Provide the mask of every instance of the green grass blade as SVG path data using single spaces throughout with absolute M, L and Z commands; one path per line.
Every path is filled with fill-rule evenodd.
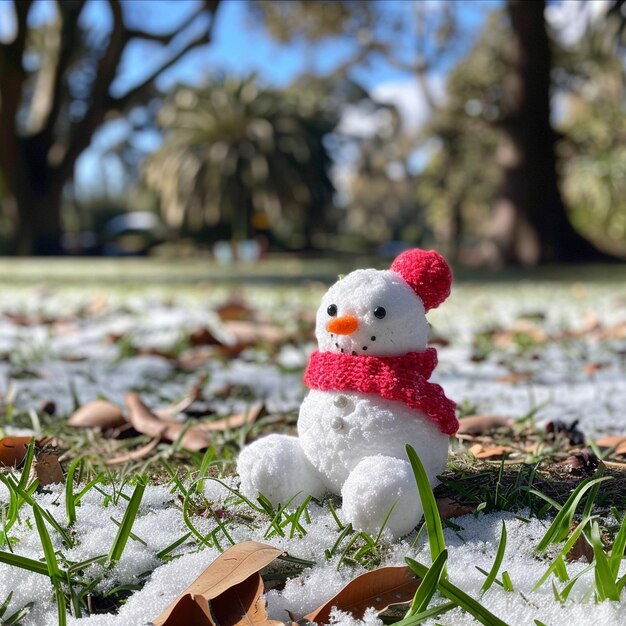
M 414 474 L 424 512 L 424 516 L 429 542 L 431 554 L 431 559 L 434 563 L 440 553 L 446 549 L 441 520 L 434 495 L 427 475 L 421 462 L 413 447 L 407 444 L 406 451 L 408 457 Z M 443 575 L 445 578 L 445 569 Z
M 59 626 L 65 626 L 67 618 L 67 606 L 61 580 L 61 572 L 58 565 L 56 554 L 44 521 L 43 510 L 39 505 L 35 503 L 33 509 L 36 525 L 42 546 L 49 576 L 54 587 L 57 606 L 58 618 L 58 622 Z
M 607 599 L 616 601 L 620 601 L 620 594 L 614 578 L 612 574 L 608 559 L 605 554 L 603 546 L 601 541 L 598 523 L 594 521 L 591 531 L 591 539 L 595 560 L 595 575 L 596 589 L 598 596 L 601 601 Z
M 626 514 L 625 514 L 617 534 L 614 541 L 609 559 L 609 563 L 614 580 L 617 577 L 626 546 Z
M 484 593 L 491 587 L 495 580 L 502 563 L 506 547 L 507 535 L 506 528 L 503 520 L 502 523 L 502 528 L 501 535 L 495 559 L 491 569 L 480 590 Z
M 583 569 L 570 579 L 566 586 L 561 590 L 561 596 L 565 602 L 567 600 L 575 584 L 580 578 L 580 577 L 588 572 L 594 568 L 594 565 L 590 565 Z
M 602 476 L 600 477 L 592 477 L 581 482 L 572 493 L 557 515 L 544 536 L 537 546 L 536 551 L 538 554 L 544 551 L 553 543 L 558 543 L 566 538 L 569 532 L 576 509 L 584 494 L 596 484 L 613 479 L 609 476 Z
M 560 552 L 549 567 L 547 569 L 539 580 L 534 586 L 531 591 L 535 591 L 540 588 L 550 575 L 558 568 L 562 561 L 562 559 L 571 549 L 589 522 L 590 518 L 584 518 L 581 522 L 575 529 Z
M 24 489 L 18 484 L 11 480 L 11 476 L 3 477 L 0 473 L 0 479 L 10 490 L 14 490 L 21 498 L 33 508 L 36 504 L 31 492 L 31 487 Z M 40 512 L 43 518 L 62 536 L 64 541 L 69 547 L 73 547 L 73 541 L 65 531 L 52 516 L 48 511 L 40 507 Z
M 34 605 L 34 602 L 30 602 L 25 605 L 20 609 L 16 612 L 10 616 L 3 622 L 3 626 L 9 626 L 21 624 L 21 620 L 29 614 L 31 610 Z
M 405 617 L 406 618 L 422 613 L 427 610 L 429 604 L 436 590 L 448 557 L 447 550 L 443 550 L 439 555 L 422 580 L 414 596 L 409 609 Z
M 146 487 L 146 482 L 140 479 L 136 485 L 125 512 L 124 516 L 120 525 L 114 541 L 109 552 L 108 559 L 111 564 L 115 564 L 121 557 L 127 542 L 130 536 L 133 525 Z
M 486 626 L 508 626 L 506 623 L 486 609 L 481 604 L 444 578 L 442 578 L 437 585 L 439 591 L 450 600 L 473 616 L 473 617 Z M 411 569 L 423 580 L 429 569 L 422 564 L 406 556 L 405 560 Z
M 0 563 L 4 563 L 16 567 L 47 576 L 49 576 L 49 572 L 46 563 L 11 553 L 0 551 Z
M 514 591 L 514 587 L 508 571 L 503 571 L 502 576 L 502 585 L 505 591 L 509 592 L 513 592 Z
M 22 489 L 26 489 L 30 475 L 35 451 L 35 440 L 34 438 L 29 442 L 23 465 L 22 471 L 18 485 Z
M 13 591 L 11 591 L 3 602 L 0 606 L 0 621 L 3 616 L 4 616 L 13 596 Z
M 422 623 L 430 618 L 436 617 L 456 607 L 456 603 L 452 602 L 447 602 L 442 604 L 411 616 L 412 617 L 406 617 L 400 621 L 394 622 L 394 626 L 415 626 Z
M 156 557 L 163 560 L 173 551 L 181 545 L 190 537 L 192 533 L 188 532 L 156 554 Z
M 65 484 L 65 499 L 67 522 L 68 526 L 73 525 L 76 521 L 76 499 L 74 493 L 74 475 L 77 468 L 82 461 L 82 457 L 78 457 L 73 460 L 68 469 Z

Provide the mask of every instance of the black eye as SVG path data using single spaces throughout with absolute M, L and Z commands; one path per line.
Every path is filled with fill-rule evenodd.
M 336 316 L 337 314 L 337 306 L 334 304 L 332 304 L 328 306 L 327 311 L 328 315 L 332 317 Z
M 375 317 L 379 319 L 383 319 L 386 315 L 386 312 L 385 308 L 379 306 L 375 308 L 373 312 Z

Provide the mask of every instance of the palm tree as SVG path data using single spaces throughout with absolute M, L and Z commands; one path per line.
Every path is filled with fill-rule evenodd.
M 229 78 L 213 79 L 201 88 L 179 87 L 168 96 L 159 115 L 159 122 L 165 132 L 165 139 L 161 147 L 145 161 L 143 171 L 147 185 L 160 192 L 162 213 L 168 225 L 188 231 L 197 231 L 206 226 L 228 225 L 232 239 L 246 239 L 252 235 L 255 227 L 271 226 L 273 232 L 281 238 L 296 233 L 305 246 L 311 246 L 314 227 L 323 225 L 334 189 L 329 178 L 330 157 L 324 143 L 324 137 L 333 130 L 337 122 L 337 116 L 317 93 L 306 89 L 278 90 L 260 87 L 253 76 L 245 79 Z

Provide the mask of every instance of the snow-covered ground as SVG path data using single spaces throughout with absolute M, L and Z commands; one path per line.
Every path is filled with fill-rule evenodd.
M 30 316 L 19 325 L 14 318 L 0 317 L 0 393 L 15 389 L 17 411 L 38 409 L 42 401 L 54 401 L 60 419 L 72 412 L 74 394 L 83 403 L 102 395 L 120 404 L 128 388 L 140 388 L 144 399 L 162 404 L 179 398 L 200 373 L 209 373 L 204 397 L 231 385 L 245 386 L 264 399 L 270 411 L 296 411 L 305 391 L 300 382 L 301 370 L 314 344 L 284 346 L 274 359 L 256 350 L 247 350 L 230 363 L 211 361 L 194 372 L 176 372 L 171 361 L 155 355 L 124 356 L 120 345 L 109 338 L 123 334 L 136 346 L 170 349 L 183 334 L 207 324 L 219 326 L 213 307 L 233 295 L 226 289 L 191 290 L 165 294 L 156 289 L 133 293 L 114 292 L 104 295 L 94 290 L 64 290 L 21 289 L 0 293 L 0 312 Z M 626 321 L 626 285 L 608 282 L 603 284 L 522 283 L 508 286 L 459 285 L 450 300 L 429 315 L 435 335 L 450 342 L 438 348 L 440 363 L 433 379 L 443 385 L 449 397 L 476 412 L 520 417 L 537 408 L 535 419 L 579 420 L 579 428 L 590 437 L 626 432 L 626 332 L 604 332 Z M 461 530 L 446 530 L 449 580 L 477 599 L 485 578 L 474 566 L 489 570 L 495 556 L 503 519 L 507 525 L 508 541 L 502 568 L 510 574 L 514 589 L 510 594 L 495 584 L 479 601 L 508 624 L 532 624 L 535 618 L 546 624 L 622 623 L 626 618 L 624 604 L 580 602 L 593 582 L 593 572 L 582 577 L 565 606 L 555 602 L 551 584 L 530 592 L 548 565 L 533 552 L 546 527 L 544 521 L 524 521 L 510 513 L 466 516 L 455 520 Z M 135 592 L 116 615 L 91 616 L 84 623 L 138 625 L 156 617 L 218 554 L 210 548 L 199 551 L 190 543 L 179 550 L 186 555 L 162 565 L 155 554 L 187 531 L 176 497 L 164 486 L 148 486 L 133 532 L 146 542 L 129 541 L 121 561 L 104 579 L 111 585 L 136 583 L 141 572 L 154 571 L 141 591 Z M 285 610 L 303 614 L 322 603 L 360 571 L 349 568 L 337 569 L 337 560 L 319 558 L 337 539 L 337 528 L 327 509 L 312 505 L 308 534 L 302 539 L 273 538 L 270 542 L 301 558 L 316 560 L 319 564 L 286 584 L 284 590 L 266 594 L 272 618 L 287 619 Z M 118 529 L 108 518 L 122 519 L 124 503 L 103 505 L 103 494 L 91 490 L 78 510 L 78 545 L 64 554 L 76 562 L 107 551 Z M 35 605 L 23 624 L 57 624 L 52 588 L 46 577 L 0 564 L 0 602 L 13 590 L 9 613 L 34 600 Z M 301 310 L 313 311 L 325 288 L 313 284 L 309 290 L 272 290 L 259 287 L 238 289 L 236 293 L 277 323 L 286 323 Z M 494 328 L 509 330 L 525 315 L 544 334 L 560 338 L 523 349 L 519 342 L 504 342 L 479 361 L 472 359 L 477 332 Z M 25 512 L 10 534 L 16 538 L 15 553 L 41 559 L 41 545 L 33 523 Z M 412 550 L 409 539 L 385 548 L 383 564 L 401 564 L 407 555 L 427 564 L 430 556 L 423 540 Z M 64 520 L 64 496 L 59 488 L 36 496 L 39 503 Z M 437 624 L 472 624 L 470 616 L 456 609 L 437 618 Z M 235 541 L 251 538 L 262 541 L 264 530 L 228 526 Z M 225 413 L 240 407 L 242 399 L 210 399 L 210 408 Z M 217 502 L 224 496 L 216 483 L 208 482 L 207 497 Z M 210 530 L 209 521 L 193 518 L 198 529 Z M 568 563 L 570 577 L 585 566 Z M 338 624 L 352 624 L 351 617 L 337 616 Z M 7 433 L 16 430 L 10 423 L 1 426 Z M 0 501 L 7 501 L 7 492 L 0 487 Z M 511 377 L 511 372 L 524 372 L 522 378 Z M 368 624 L 382 623 L 370 617 Z M 38 324 L 36 317 L 49 318 Z

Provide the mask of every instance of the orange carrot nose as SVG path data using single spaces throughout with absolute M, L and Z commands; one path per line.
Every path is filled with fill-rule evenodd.
M 353 315 L 346 315 L 332 319 L 327 323 L 326 328 L 329 332 L 344 335 L 350 334 L 357 330 L 358 326 L 359 326 L 357 317 Z

